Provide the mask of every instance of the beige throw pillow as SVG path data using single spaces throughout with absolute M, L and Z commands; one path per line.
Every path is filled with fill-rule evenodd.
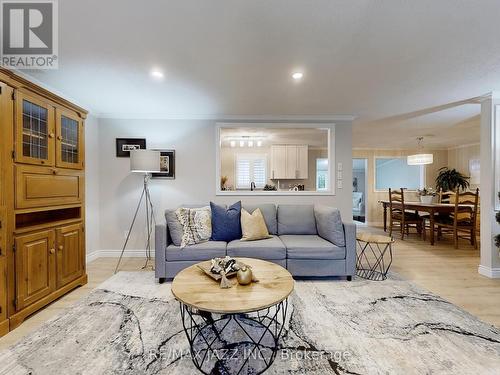
M 242 241 L 248 241 L 272 238 L 268 231 L 264 218 L 259 208 L 257 208 L 251 214 L 244 209 L 241 210 L 241 215 Z

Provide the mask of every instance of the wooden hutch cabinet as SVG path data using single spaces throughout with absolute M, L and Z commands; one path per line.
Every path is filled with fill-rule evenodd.
M 0 336 L 17 327 L 29 315 L 71 290 L 87 282 L 85 259 L 84 141 L 84 122 L 87 112 L 67 101 L 5 69 L 0 69 L 0 266 Z

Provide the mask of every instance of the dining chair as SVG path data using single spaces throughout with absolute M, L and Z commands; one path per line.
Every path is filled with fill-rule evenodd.
M 389 236 L 391 236 L 395 226 L 400 228 L 401 238 L 404 240 L 405 230 L 407 235 L 409 235 L 410 226 L 415 226 L 416 229 L 419 236 L 422 232 L 423 219 L 419 216 L 417 211 L 409 213 L 405 207 L 404 194 L 404 189 L 402 188 L 398 190 L 393 190 L 389 188 L 389 209 L 390 215 Z
M 460 193 L 458 188 L 454 195 L 450 195 L 450 203 L 454 204 L 454 211 L 448 216 L 438 216 L 435 223 L 438 234 L 437 238 L 438 240 L 442 237 L 443 229 L 446 230 L 453 235 L 454 243 L 454 247 L 458 249 L 458 238 L 468 239 L 475 249 L 477 249 L 477 228 L 476 230 L 478 212 L 479 196 L 479 188 L 474 192 L 469 191 Z
M 447 203 L 449 204 L 454 202 L 454 197 L 456 193 L 456 191 L 443 191 L 441 188 L 439 191 L 439 197 L 438 202 L 441 203 Z
M 449 204 L 454 204 L 455 200 L 456 191 L 448 190 L 449 191 L 444 191 L 440 188 L 438 198 L 438 203 Z M 438 213 L 435 218 L 441 219 L 442 222 L 451 222 L 451 214 L 445 213 Z M 450 229 L 445 229 L 441 228 L 437 228 L 437 238 L 439 239 L 442 237 L 443 231 L 448 234 L 452 234 L 453 231 Z

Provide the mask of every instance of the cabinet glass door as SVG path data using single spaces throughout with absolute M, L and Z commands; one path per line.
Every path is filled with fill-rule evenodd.
M 16 160 L 17 162 L 41 165 L 54 165 L 54 152 L 53 154 L 54 138 L 53 108 L 46 102 L 19 92 L 16 101 Z
M 83 121 L 77 114 L 66 110 L 59 109 L 56 111 L 57 121 L 56 164 L 60 167 L 81 169 L 83 168 L 82 151 L 83 141 Z

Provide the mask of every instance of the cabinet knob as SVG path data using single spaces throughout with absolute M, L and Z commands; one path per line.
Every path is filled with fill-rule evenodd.
M 63 249 L 63 245 L 59 245 L 59 247 L 58 247 L 61 252 Z
M 59 140 L 62 140 L 62 136 L 58 135 L 60 136 L 57 136 L 58 141 Z
M 54 138 L 55 135 L 52 131 L 50 134 L 49 132 L 49 137 L 52 138 Z
M 55 252 L 55 248 L 54 250 L 53 248 L 49 250 L 50 254 L 54 254 Z
M 58 170 L 57 169 L 53 169 L 52 172 L 54 175 L 58 174 Z

